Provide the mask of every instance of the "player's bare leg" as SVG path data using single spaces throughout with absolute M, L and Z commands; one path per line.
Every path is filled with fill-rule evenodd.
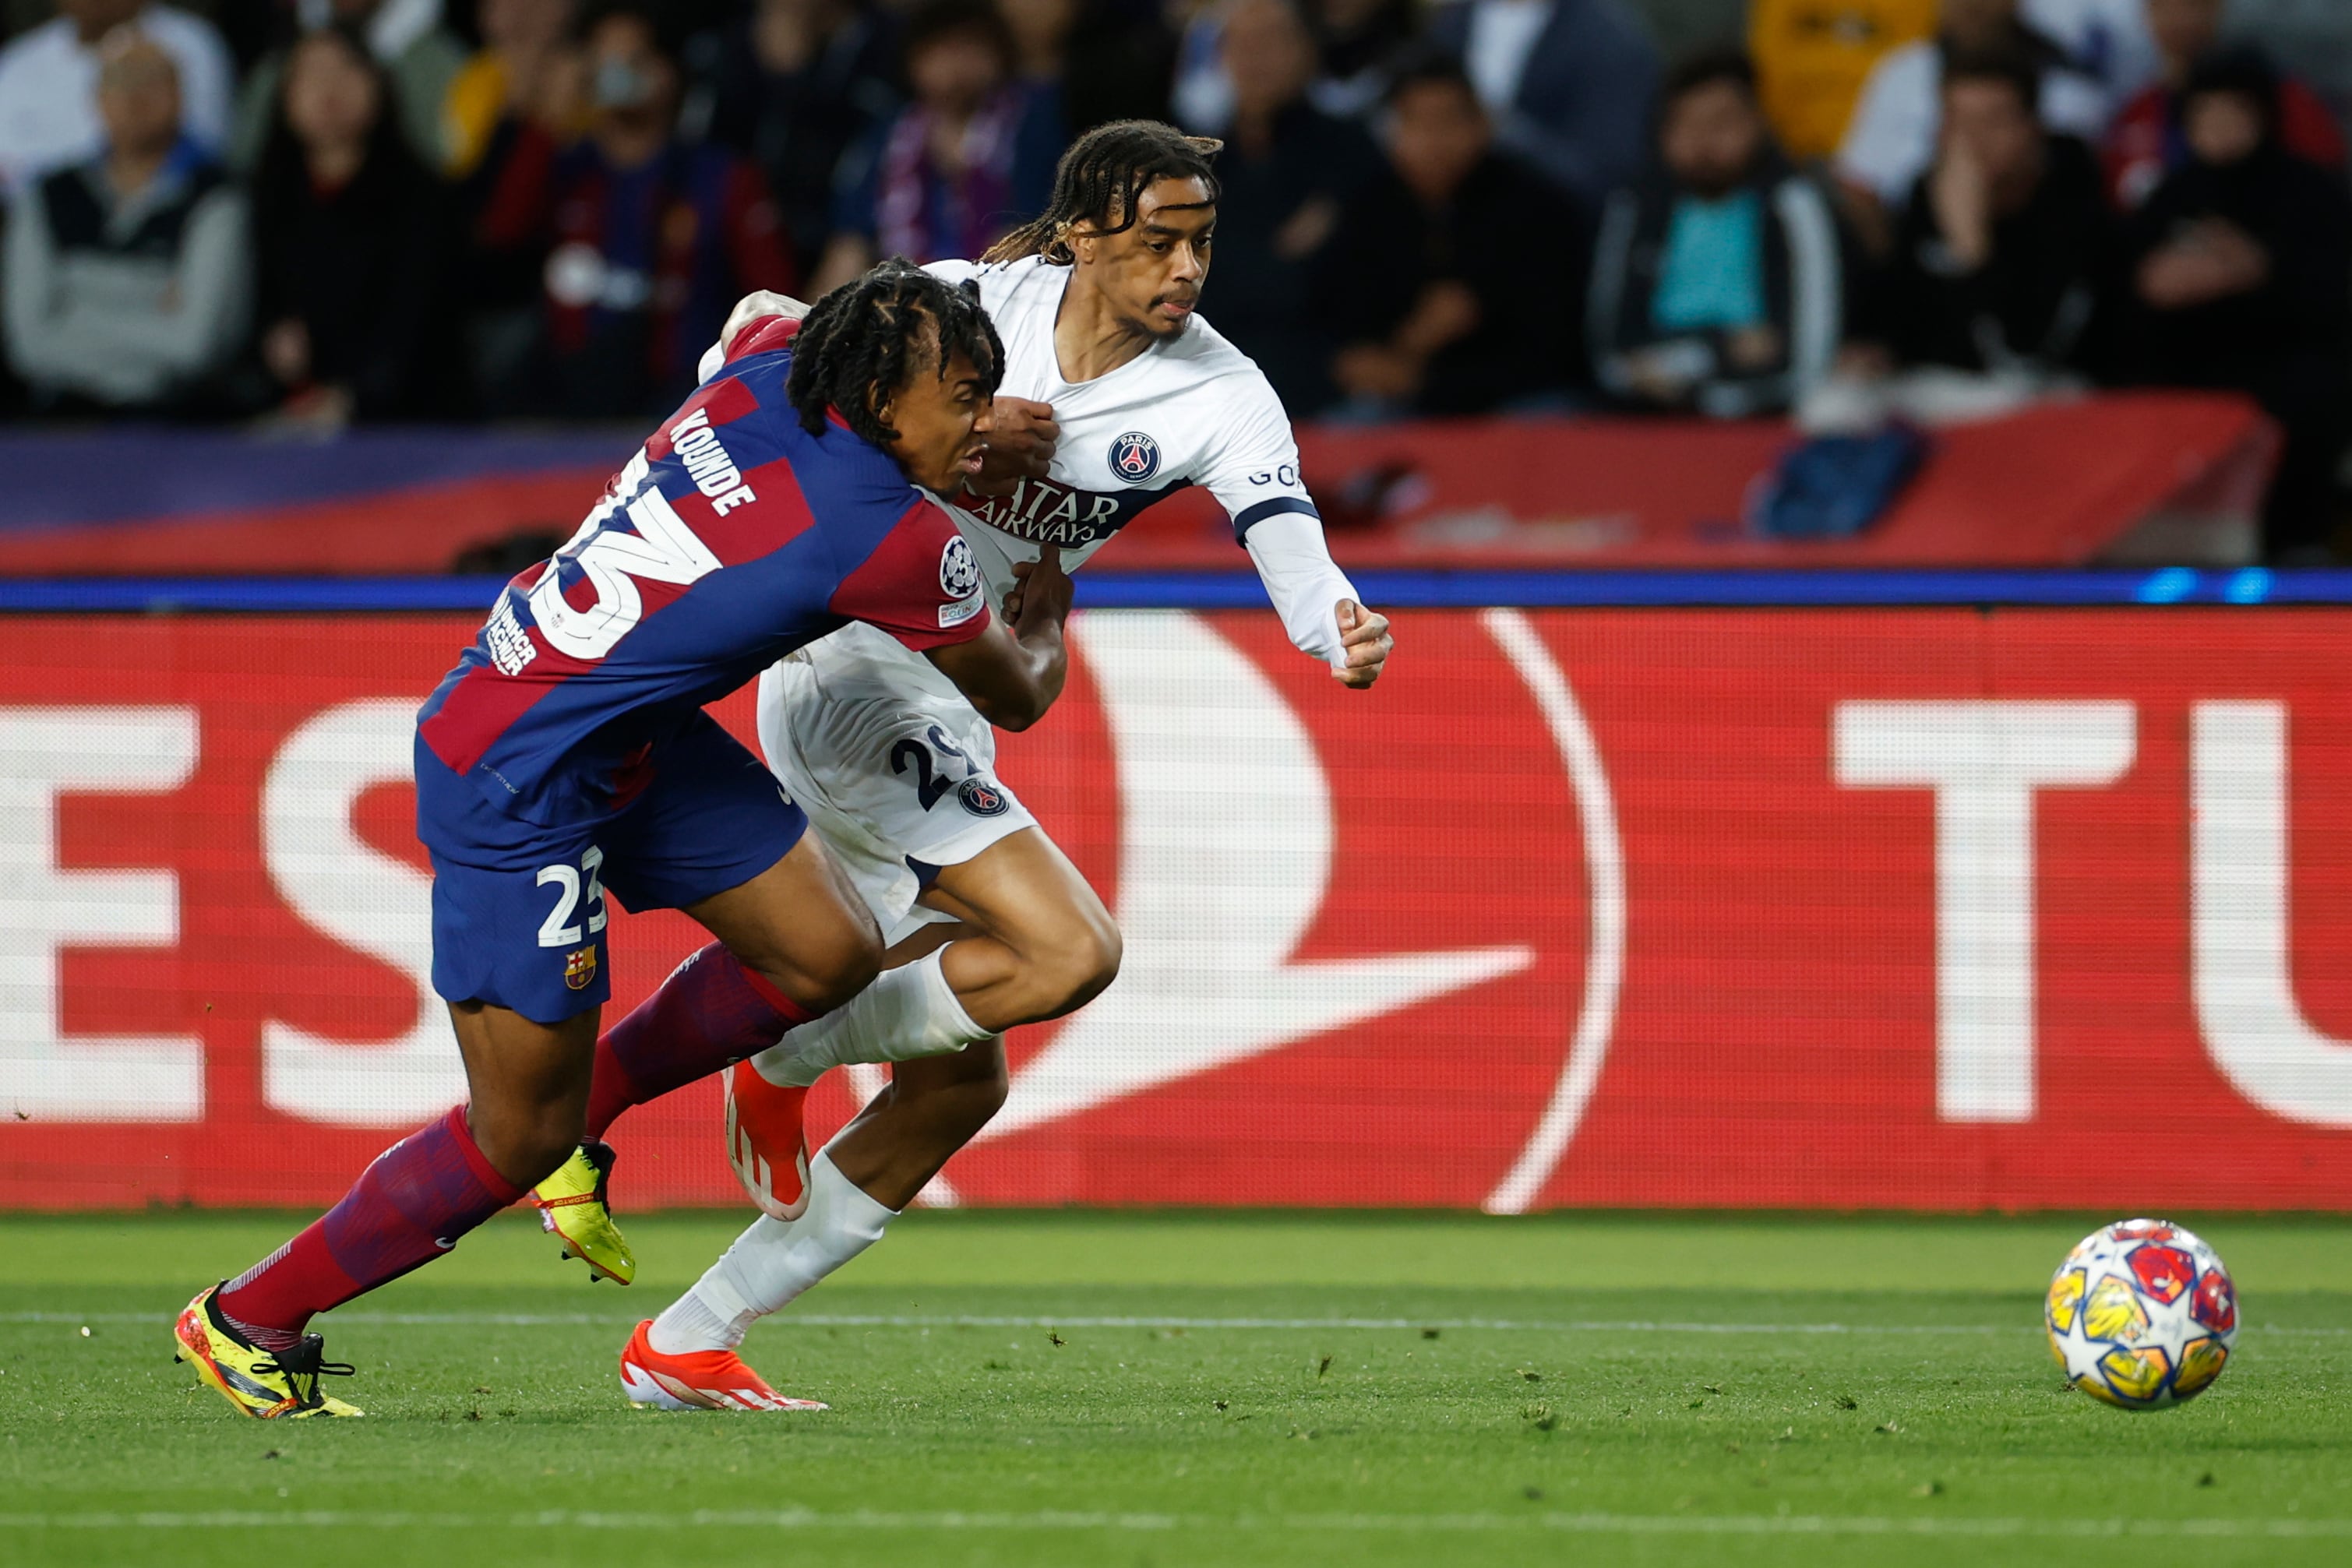
M 595 1046 L 602 1009 L 593 1009 L 552 1025 L 538 1023 L 504 1007 L 470 1000 L 448 1005 L 467 1081 L 467 1124 L 476 1147 L 497 1173 L 516 1187 L 527 1187 L 562 1165 L 580 1140 L 589 1090 L 589 1067 Z
M 962 863 L 942 868 L 920 902 L 960 921 L 970 935 L 945 948 L 944 969 L 960 1000 L 978 1023 L 996 1033 L 1019 1024 L 1057 1018 L 1099 995 L 1116 977 L 1122 954 L 1120 936 L 1108 909 L 1065 853 L 1042 830 L 1032 827 L 1009 835 Z
M 1007 1082 L 999 1034 L 1014 1025 L 1061 1016 L 1098 994 L 1115 977 L 1120 955 L 1117 928 L 1098 898 L 1055 844 L 1034 827 L 1002 839 L 965 862 L 942 869 L 924 902 L 958 921 L 917 934 L 894 957 L 911 956 L 836 1013 L 795 1034 L 770 1055 L 734 1068 L 738 1140 L 749 1134 L 741 1113 L 755 1091 L 782 1089 L 790 1103 L 769 1103 L 763 1161 L 783 1181 L 799 1162 L 799 1096 L 835 1062 L 897 1059 L 891 1083 L 813 1159 L 789 1219 L 768 1214 L 753 1224 L 697 1285 L 656 1321 L 648 1343 L 660 1354 L 732 1351 L 754 1319 L 780 1309 L 872 1244 L 956 1151 L 974 1138 L 1003 1102 Z
M 991 1038 L 957 1053 L 899 1061 L 892 1066 L 890 1081 L 819 1154 L 854 1186 L 896 1213 L 910 1204 L 956 1152 L 975 1138 L 1005 1101 L 1008 1075 L 1001 1038 Z
M 798 1119 L 805 1089 L 829 1067 L 850 1062 L 903 1061 L 962 1052 L 1019 1024 L 1058 1017 L 1097 996 L 1115 977 L 1120 956 L 1118 934 L 1109 914 L 1061 850 L 1038 828 L 1012 832 L 962 862 L 942 868 L 921 901 L 954 922 L 920 927 L 892 951 L 882 980 L 839 1010 L 729 1072 L 730 1154 L 753 1200 L 775 1218 L 796 1218 L 808 1179 Z M 882 1098 L 828 1146 L 833 1162 L 858 1186 L 893 1209 L 903 1207 L 948 1157 L 978 1133 L 1003 1100 L 982 1086 L 998 1074 L 981 1073 L 971 1080 L 916 1078 Z
M 999 1037 L 1007 1028 L 1061 1016 L 1093 998 L 1115 978 L 1120 956 L 1118 933 L 1107 910 L 1058 847 L 1039 829 L 1011 835 L 961 866 L 943 868 L 924 903 L 958 917 L 958 924 L 919 933 L 906 945 L 909 959 L 920 962 L 925 937 L 939 953 L 941 974 L 967 1018 L 988 1036 L 959 1052 L 901 1061 L 893 1068 L 892 1082 L 825 1146 L 823 1155 L 864 1193 L 894 1210 L 905 1207 L 957 1150 L 975 1137 L 1003 1102 L 1007 1081 Z
M 880 932 L 850 883 L 812 831 L 771 868 L 751 881 L 688 906 L 684 912 L 714 936 L 743 964 L 813 1014 L 830 1011 L 869 985 L 880 969 Z

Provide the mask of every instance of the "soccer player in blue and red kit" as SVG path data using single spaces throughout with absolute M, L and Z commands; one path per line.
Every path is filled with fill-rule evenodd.
M 892 262 L 827 296 L 803 323 L 766 322 L 729 345 L 727 367 L 649 437 L 566 547 L 507 586 L 478 637 L 420 712 L 415 758 L 419 835 L 432 854 L 435 986 L 449 1005 L 471 1099 L 378 1156 L 336 1207 L 243 1275 L 197 1294 L 175 1323 L 176 1351 L 241 1413 L 262 1417 L 359 1414 L 318 1386 L 330 1364 L 309 1319 L 431 1260 L 558 1169 L 622 1109 L 714 1071 L 848 998 L 875 977 L 882 955 L 876 921 L 765 768 L 702 711 L 793 650 L 856 620 L 922 653 L 996 723 L 1017 728 L 1044 713 L 1062 686 L 1068 580 L 1050 559 L 1030 573 L 1015 625 L 993 620 L 968 546 L 939 503 L 979 470 L 1004 352 L 974 293 Z M 682 908 L 716 936 L 599 1042 L 609 891 L 633 908 Z

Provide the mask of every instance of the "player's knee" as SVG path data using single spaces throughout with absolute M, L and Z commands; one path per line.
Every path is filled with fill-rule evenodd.
M 859 906 L 821 927 L 797 931 L 791 949 L 736 955 L 738 958 L 812 1012 L 823 1013 L 841 1006 L 867 987 L 879 973 L 884 951 L 879 929 L 869 912 Z
M 1076 911 L 1038 959 L 1044 1004 L 1053 1016 L 1080 1007 L 1105 990 L 1117 977 L 1123 955 L 1122 936 L 1108 912 L 1097 907 Z
M 869 986 L 880 972 L 883 952 L 879 930 L 868 918 L 860 928 L 842 931 L 829 946 L 822 957 L 809 966 L 803 999 L 814 1011 L 825 1012 L 841 1006 Z

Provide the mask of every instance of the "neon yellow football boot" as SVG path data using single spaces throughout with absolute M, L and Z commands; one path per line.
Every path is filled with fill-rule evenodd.
M 527 1200 L 541 1210 L 542 1228 L 563 1241 L 563 1258 L 578 1257 L 589 1266 L 591 1282 L 605 1278 L 625 1286 L 633 1281 L 636 1266 L 635 1256 L 614 1221 L 608 1203 L 609 1180 L 615 1153 L 600 1140 L 585 1139 L 563 1166 L 537 1186 Z
M 354 1367 L 322 1360 L 322 1337 L 307 1333 L 292 1350 L 271 1353 L 250 1344 L 224 1320 L 215 1303 L 222 1284 L 200 1291 L 177 1318 L 174 1332 L 176 1359 L 194 1365 L 202 1380 L 222 1395 L 240 1414 L 258 1418 L 362 1416 L 361 1409 L 319 1391 L 320 1375 L 351 1375 Z

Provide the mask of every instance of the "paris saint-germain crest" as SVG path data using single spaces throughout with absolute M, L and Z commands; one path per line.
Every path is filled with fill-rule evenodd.
M 1119 479 L 1130 485 L 1140 484 L 1149 480 L 1157 473 L 1160 463 L 1160 454 L 1156 440 L 1142 432 L 1129 432 L 1115 438 L 1110 450 L 1110 467 Z
M 971 815 L 986 818 L 1003 815 L 1009 808 L 1010 800 L 1003 789 L 985 779 L 967 779 L 958 786 L 958 799 L 962 807 Z

